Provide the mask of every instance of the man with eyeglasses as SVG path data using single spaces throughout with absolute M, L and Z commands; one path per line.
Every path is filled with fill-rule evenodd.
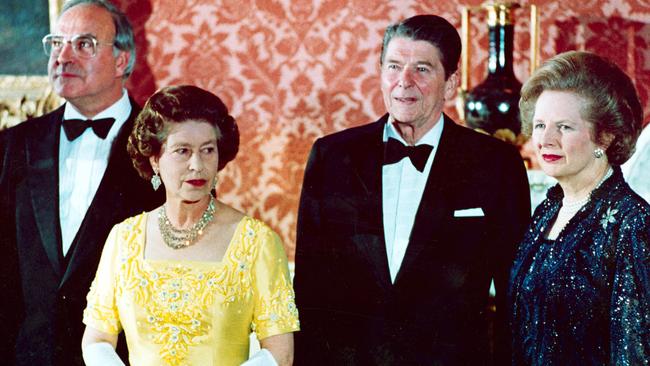
M 83 365 L 81 354 L 82 312 L 86 305 L 85 298 L 96 270 L 104 242 L 112 226 L 130 216 L 160 205 L 163 198 L 137 176 L 126 150 L 127 139 L 140 108 L 130 98 L 123 85 L 135 65 L 135 48 L 132 29 L 125 15 L 106 0 L 71 0 L 64 5 L 54 33 L 43 37 L 43 45 L 49 58 L 48 73 L 54 91 L 67 101 L 61 108 L 44 116 L 27 121 L 0 133 L 0 251 L 3 255 L 0 276 L 0 363 L 22 365 Z

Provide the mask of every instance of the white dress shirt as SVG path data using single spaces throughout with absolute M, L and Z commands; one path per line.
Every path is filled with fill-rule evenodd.
M 394 282 L 406 252 L 413 224 L 437 149 L 443 129 L 444 119 L 442 115 L 434 127 L 429 131 L 417 142 L 415 146 L 424 144 L 434 146 L 422 172 L 418 171 L 408 157 L 394 164 L 383 165 L 382 172 L 382 191 L 383 221 L 386 249 L 391 279 Z M 390 118 L 384 127 L 383 141 L 386 142 L 390 138 L 394 138 L 407 145 L 393 124 Z
M 650 202 L 650 124 L 643 129 L 636 143 L 636 150 L 632 157 L 625 163 L 621 167 L 625 179 L 632 189 L 635 191 L 647 201 Z
M 87 128 L 82 135 L 72 141 L 68 140 L 62 126 L 61 128 L 59 146 L 59 210 L 62 240 L 63 256 L 67 254 L 99 186 L 105 172 L 112 143 L 122 126 L 128 118 L 131 112 L 131 105 L 126 90 L 123 90 L 122 97 L 113 105 L 96 115 L 93 119 L 110 118 L 116 119 L 105 139 L 99 138 L 91 128 Z M 66 102 L 63 119 L 87 119 L 69 103 Z

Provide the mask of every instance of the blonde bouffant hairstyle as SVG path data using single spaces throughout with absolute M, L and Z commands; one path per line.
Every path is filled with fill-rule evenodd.
M 570 92 L 582 98 L 586 104 L 580 112 L 583 119 L 592 125 L 592 138 L 595 143 L 606 146 L 605 137 L 610 135 L 612 138 L 606 153 L 609 163 L 613 165 L 620 165 L 629 159 L 634 152 L 636 141 L 641 132 L 643 124 L 643 110 L 633 82 L 620 68 L 610 61 L 593 53 L 581 51 L 570 51 L 558 55 L 548 60 L 537 70 L 523 86 L 519 104 L 523 133 L 529 136 L 532 132 L 533 118 L 538 97 L 546 90 Z

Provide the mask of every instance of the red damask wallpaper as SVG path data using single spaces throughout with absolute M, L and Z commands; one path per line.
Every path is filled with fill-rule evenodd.
M 384 113 L 379 87 L 378 59 L 383 31 L 387 25 L 406 17 L 421 13 L 434 13 L 445 17 L 460 28 L 460 4 L 476 6 L 482 1 L 346 0 L 113 0 L 127 13 L 135 27 L 139 61 L 127 87 L 141 104 L 157 88 L 173 84 L 194 84 L 213 91 L 223 99 L 239 123 L 241 134 L 240 154 L 221 174 L 218 190 L 220 198 L 245 212 L 269 223 L 283 238 L 288 255 L 292 260 L 295 247 L 295 225 L 303 171 L 312 142 L 319 136 L 374 120 Z M 650 86 L 650 0 L 564 0 L 560 1 L 520 1 L 521 5 L 536 4 L 540 7 L 541 41 L 541 60 L 560 52 L 573 49 L 589 50 L 608 56 L 632 76 L 643 99 L 646 111 L 650 110 L 648 94 Z M 471 20 L 471 84 L 476 85 L 485 76 L 487 52 L 487 27 L 484 16 L 476 15 Z M 528 76 L 529 20 L 527 9 L 517 10 L 515 65 L 516 74 L 522 83 Z M 455 117 L 454 102 L 450 101 L 446 112 Z

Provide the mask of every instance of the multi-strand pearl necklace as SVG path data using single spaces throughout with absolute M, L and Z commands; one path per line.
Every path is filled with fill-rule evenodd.
M 606 173 L 594 188 L 583 198 L 575 201 L 569 202 L 564 198 L 553 227 L 552 227 L 548 237 L 552 239 L 556 238 L 559 233 L 575 214 L 585 205 L 591 200 L 592 193 L 600 187 L 606 179 L 607 180 L 612 174 L 614 170 L 610 167 Z
M 563 212 L 570 213 L 575 213 L 581 209 L 586 203 L 590 201 L 591 197 L 591 194 L 588 194 L 587 196 L 581 199 L 575 201 L 569 202 L 565 200 L 567 199 L 563 199 L 561 208 L 559 209 Z
M 159 212 L 158 219 L 159 228 L 164 242 L 168 246 L 173 249 L 179 249 L 187 247 L 195 243 L 198 238 L 203 234 L 205 227 L 214 219 L 215 205 L 214 198 L 210 194 L 210 201 L 206 209 L 199 220 L 191 227 L 187 229 L 178 229 L 173 226 L 167 216 L 165 206 L 164 204 Z

